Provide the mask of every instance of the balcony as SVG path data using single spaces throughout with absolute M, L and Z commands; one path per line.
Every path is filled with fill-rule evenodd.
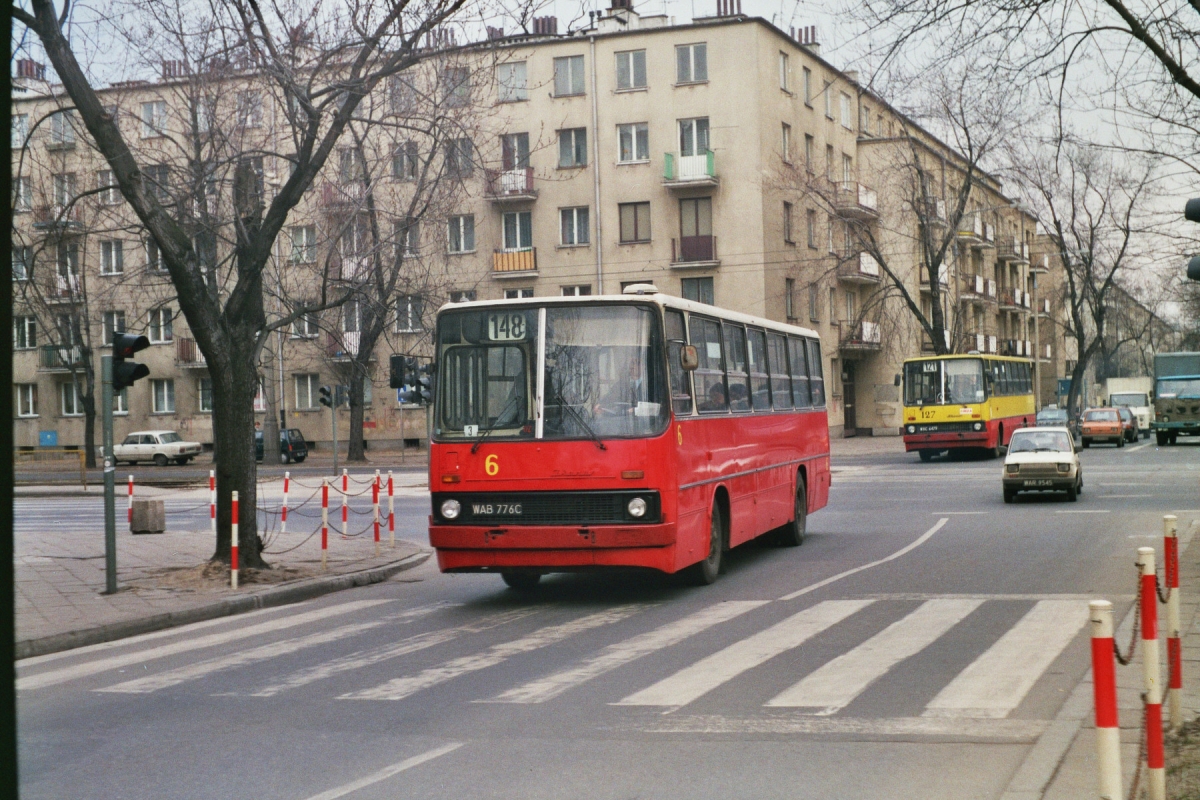
M 1042 362 L 1050 362 L 1052 359 L 1052 345 L 1048 344 L 1043 347 L 1044 352 L 1040 353 L 1039 357 Z
M 997 249 L 997 257 L 1000 261 L 1015 264 L 1028 263 L 1028 251 L 1026 243 L 1015 237 L 1005 237 L 998 242 Z
M 537 268 L 536 248 L 506 250 L 502 249 L 493 250 L 493 278 L 516 278 L 525 277 L 536 274 Z
M 75 273 L 65 275 L 56 273 L 54 285 L 47 293 L 46 302 L 56 303 L 82 301 L 82 287 L 80 275 Z
M 1049 259 L 1048 255 L 1044 254 L 1039 257 L 1035 257 L 1031 260 L 1030 269 L 1033 273 L 1049 273 Z
M 177 338 L 176 343 L 176 365 L 183 368 L 207 368 L 206 358 L 199 348 L 195 340 L 191 338 Z
M 855 182 L 842 182 L 836 185 L 835 204 L 835 210 L 841 217 L 862 220 L 871 220 L 879 218 L 877 192 L 862 184 Z
M 839 349 L 843 351 L 864 352 L 873 352 L 881 350 L 882 346 L 881 329 L 879 323 L 864 320 L 859 322 L 843 321 L 839 322 Z
M 840 255 L 837 271 L 837 278 L 848 283 L 861 284 L 879 284 L 881 280 L 881 268 L 879 263 L 871 254 L 864 252 L 846 251 Z
M 326 354 L 331 360 L 344 362 L 352 360 L 358 356 L 360 347 L 361 333 L 357 331 L 349 332 L 331 333 L 327 334 Z M 370 360 L 374 360 L 374 354 L 370 355 Z
M 696 236 L 682 236 L 678 239 L 672 239 L 672 254 L 671 267 L 679 269 L 695 269 L 718 267 L 720 263 L 717 253 L 717 237 L 712 235 L 698 235 Z
M 948 283 L 949 269 L 947 264 L 941 264 L 938 269 L 938 281 L 939 291 L 946 291 L 948 288 Z M 928 294 L 931 290 L 929 282 L 929 277 L 927 268 L 922 265 L 919 269 L 921 274 L 920 281 L 921 291 Z
M 720 183 L 715 168 L 715 155 L 713 151 L 708 150 L 701 154 L 689 156 L 678 155 L 674 153 L 664 153 L 663 186 L 669 189 L 682 189 L 714 187 Z
M 961 341 L 960 350 L 967 352 L 973 351 L 981 353 L 986 352 L 987 340 L 987 335 L 980 332 L 969 332 L 961 333 Z
M 984 230 L 984 226 L 982 218 L 978 214 L 970 213 L 966 213 L 960 219 L 956 231 L 956 236 L 960 241 L 971 244 L 980 244 L 983 242 Z
M 932 340 L 927 333 L 922 332 L 922 351 L 928 352 L 932 352 L 935 350 Z M 944 342 L 947 350 L 951 350 L 951 334 L 949 330 L 943 329 Z
M 1051 313 L 1051 308 L 1050 299 L 1046 298 L 1042 298 L 1037 305 L 1037 314 L 1042 317 L 1049 317 Z
M 980 275 L 965 274 L 961 276 L 960 300 L 977 304 L 981 304 L 986 301 L 987 297 L 986 293 L 987 281 Z
M 338 256 L 331 260 L 332 280 L 353 283 L 363 283 L 371 273 L 373 257 L 365 255 L 353 255 L 351 256 Z
M 525 167 L 503 170 L 485 170 L 486 181 L 485 194 L 492 202 L 497 204 L 510 203 L 530 202 L 536 200 L 539 192 L 535 189 L 533 167 Z
M 923 202 L 917 207 L 922 221 L 927 225 L 932 226 L 944 227 L 947 223 L 946 205 L 945 200 L 938 198 L 925 198 Z
M 1018 289 L 1005 288 L 1000 291 L 999 298 L 999 306 L 1001 311 L 1023 311 L 1028 305 L 1026 301 L 1027 294 Z
M 344 183 L 325 182 L 321 187 L 320 196 L 320 204 L 323 209 L 329 212 L 342 212 L 353 211 L 361 208 L 365 205 L 366 187 L 362 181 L 352 181 Z
M 65 206 L 60 204 L 36 206 L 33 210 L 33 216 L 32 227 L 36 230 L 55 230 L 78 229 L 82 227 L 80 211 L 78 204 L 72 204 Z
M 982 240 L 977 249 L 995 249 L 995 226 L 990 223 L 984 222 L 982 230 Z
M 68 371 L 75 369 L 82 368 L 84 363 L 80 346 L 54 345 L 45 345 L 40 347 L 40 354 L 39 369 L 43 371 Z
M 986 336 L 987 342 L 987 348 L 986 352 L 995 354 L 998 350 L 998 341 L 997 336 L 990 334 Z

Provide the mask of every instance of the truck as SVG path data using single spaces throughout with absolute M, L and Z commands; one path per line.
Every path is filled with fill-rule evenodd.
M 1102 404 L 1113 407 L 1127 407 L 1136 417 L 1140 434 L 1144 437 L 1150 436 L 1150 426 L 1153 408 L 1151 402 L 1153 396 L 1155 379 L 1150 376 L 1139 377 L 1109 378 L 1105 380 Z
M 1154 416 L 1151 426 L 1160 447 L 1175 443 L 1179 435 L 1200 435 L 1200 352 L 1156 353 L 1155 360 L 1155 379 Z

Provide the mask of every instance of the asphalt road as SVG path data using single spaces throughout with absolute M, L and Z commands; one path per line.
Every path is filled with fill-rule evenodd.
M 726 574 L 712 587 L 688 588 L 671 578 L 636 572 L 553 576 L 532 596 L 506 590 L 496 576 L 441 575 L 429 564 L 390 582 L 313 601 L 18 663 L 21 781 L 24 798 L 278 798 L 290 800 L 399 798 L 996 798 L 1087 667 L 1086 598 L 1104 596 L 1128 609 L 1134 589 L 1134 548 L 1158 541 L 1162 513 L 1178 513 L 1182 532 L 1199 516 L 1200 447 L 1145 445 L 1084 450 L 1085 492 L 1076 504 L 1051 495 L 1002 503 L 998 461 L 917 461 L 915 455 L 841 459 L 828 507 L 810 517 L 810 538 L 796 550 L 753 545 L 734 551 Z

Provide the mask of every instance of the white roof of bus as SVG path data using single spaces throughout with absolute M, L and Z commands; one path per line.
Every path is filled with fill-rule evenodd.
M 665 294 L 659 293 L 524 298 L 461 302 L 448 302 L 438 309 L 439 316 L 443 311 L 477 308 L 583 304 L 600 302 L 618 304 L 653 303 L 663 307 L 678 309 L 704 316 L 714 316 L 743 324 L 820 339 L 819 334 L 811 329 L 779 322 Z

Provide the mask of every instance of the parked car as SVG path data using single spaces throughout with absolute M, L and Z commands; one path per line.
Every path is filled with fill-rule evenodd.
M 1072 433 L 1078 439 L 1080 428 L 1079 417 L 1071 418 L 1067 409 L 1054 406 L 1050 406 L 1038 412 L 1034 423 L 1039 427 L 1067 427 Z
M 1126 434 L 1117 408 L 1105 407 L 1088 409 L 1083 414 L 1081 429 L 1082 447 L 1087 448 L 1095 441 L 1113 442 L 1119 447 L 1123 447 L 1126 440 Z
M 300 463 L 304 461 L 308 454 L 307 444 L 300 430 L 294 428 L 280 431 L 280 444 L 279 455 L 280 463 Z M 264 457 L 263 431 L 255 431 L 256 458 L 261 462 Z
M 1004 501 L 1011 504 L 1019 492 L 1042 491 L 1065 491 L 1068 501 L 1074 502 L 1083 489 L 1082 470 L 1070 431 L 1064 426 L 1020 429 L 1012 434 L 1006 455 L 1002 478 Z
M 1126 442 L 1136 442 L 1139 437 L 1139 426 L 1137 418 L 1130 408 L 1126 407 L 1118 407 L 1118 412 L 1120 416 Z
M 158 466 L 165 466 L 172 461 L 179 465 L 184 465 L 204 451 L 201 443 L 185 441 L 174 431 L 161 430 L 134 432 L 129 434 L 121 444 L 114 446 L 114 461 L 116 466 L 124 462 L 131 464 L 151 461 Z

